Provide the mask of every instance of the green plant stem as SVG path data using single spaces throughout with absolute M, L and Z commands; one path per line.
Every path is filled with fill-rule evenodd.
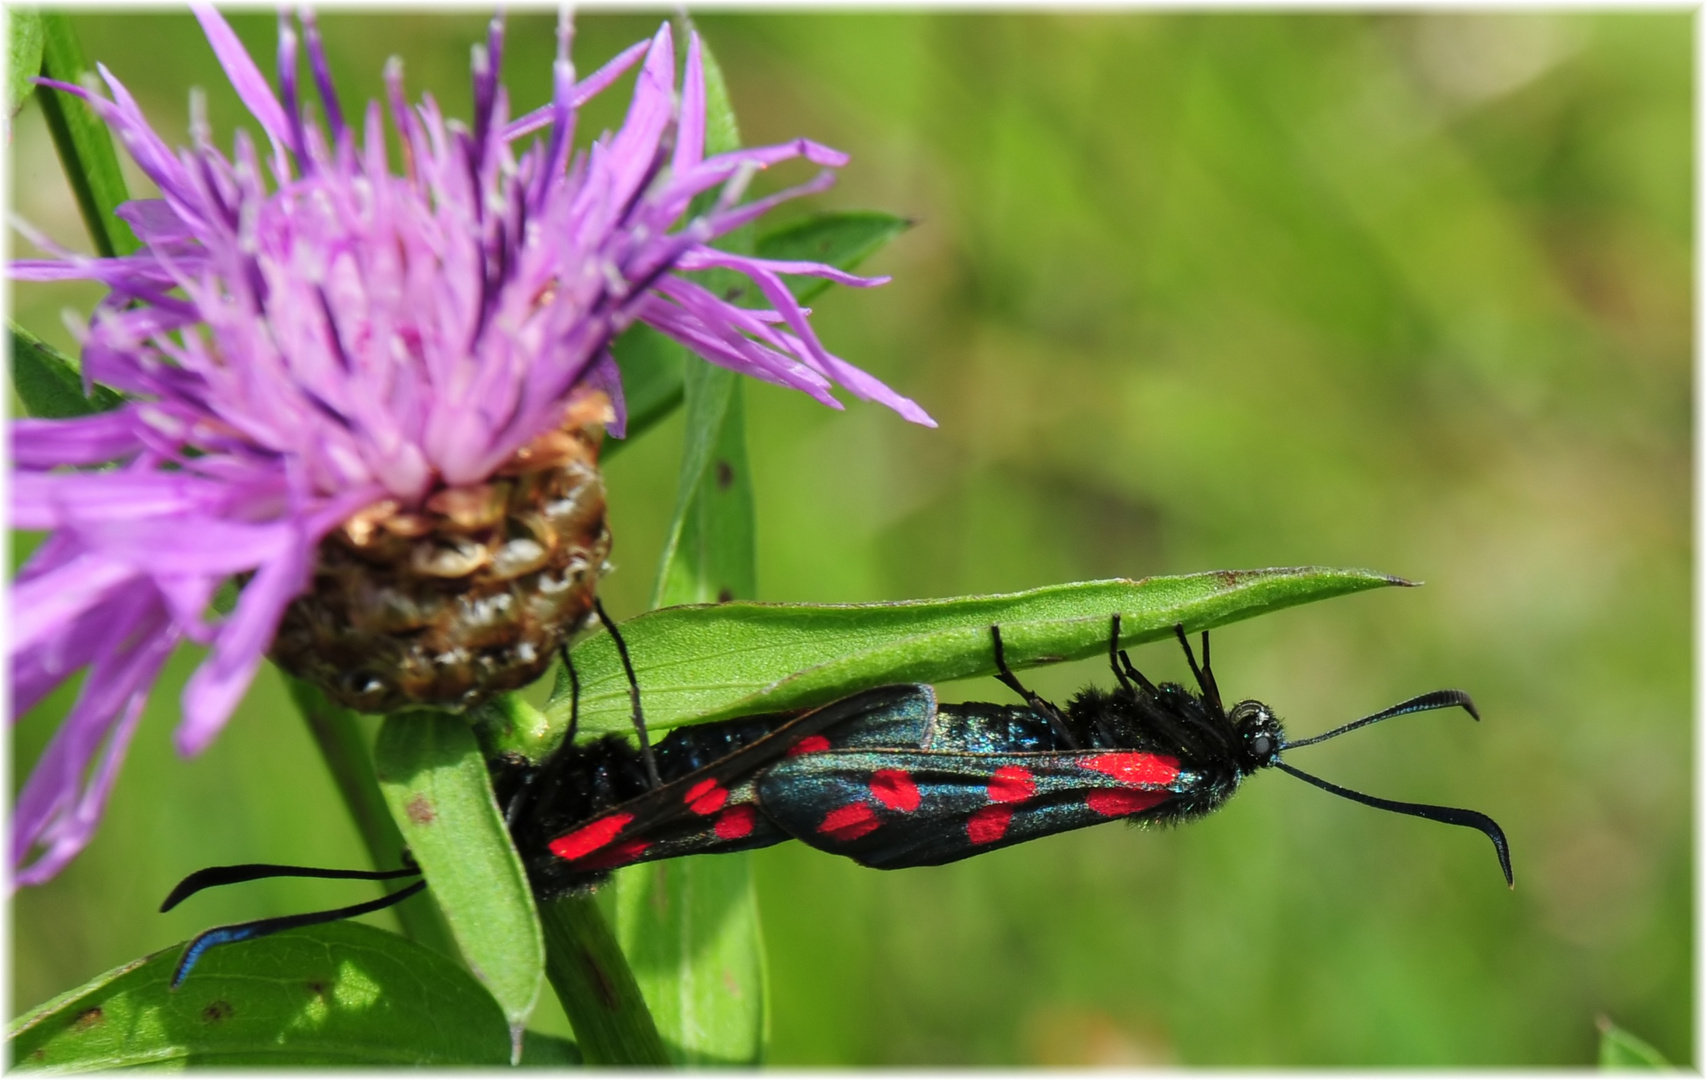
M 567 895 L 540 904 L 539 910 L 546 946 L 546 973 L 575 1031 L 577 1042 L 587 1065 L 665 1066 L 670 1063 L 659 1033 L 613 933 L 596 903 L 588 896 Z
M 96 250 L 104 256 L 131 254 L 141 246 L 127 224 L 113 215 L 115 209 L 129 199 L 110 132 L 87 104 L 61 91 L 39 87 L 37 96 L 61 162 Z M 40 15 L 43 34 L 42 76 L 75 85 L 90 69 L 67 16 L 45 10 Z
M 286 674 L 287 687 L 327 765 L 376 868 L 393 869 L 406 845 L 392 818 L 377 781 L 372 757 L 356 713 L 331 702 L 318 688 Z M 454 958 L 459 954 L 447 927 L 428 893 L 422 893 L 393 907 L 404 934 L 417 943 Z

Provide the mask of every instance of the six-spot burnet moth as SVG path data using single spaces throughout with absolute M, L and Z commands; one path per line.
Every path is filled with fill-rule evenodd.
M 1191 821 L 1222 806 L 1250 773 L 1273 766 L 1337 795 L 1382 809 L 1479 830 L 1492 841 L 1507 883 L 1514 882 L 1505 834 L 1492 819 L 1476 811 L 1380 799 L 1331 784 L 1281 761 L 1282 754 L 1394 716 L 1458 706 L 1479 719 L 1469 695 L 1453 689 L 1423 694 L 1318 736 L 1289 742 L 1271 708 L 1252 699 L 1225 708 L 1211 666 L 1206 631 L 1200 667 L 1181 626 L 1175 629 L 1199 688 L 1149 682 L 1119 647 L 1118 615 L 1113 616 L 1108 657 L 1118 685 L 1109 691 L 1088 687 L 1061 709 L 1025 688 L 1006 665 L 999 627 L 990 627 L 998 678 L 1026 700 L 1024 705 L 938 704 L 933 688 L 919 684 L 876 687 L 810 711 L 748 717 L 677 728 L 654 746 L 655 774 L 631 742 L 614 735 L 576 745 L 570 736 L 545 764 L 494 763 L 494 784 L 536 893 L 544 896 L 590 888 L 618 867 L 665 858 L 753 849 L 792 839 L 882 870 L 943 864 L 1021 842 L 1118 818 L 1163 825 Z M 420 882 L 380 900 L 350 908 L 213 929 L 189 944 L 174 979 L 174 986 L 209 946 L 374 910 L 418 891 Z M 182 883 L 165 906 L 210 885 L 294 871 L 292 867 L 248 866 L 206 869 Z M 417 872 L 408 867 L 388 872 L 312 872 L 316 876 L 390 878 Z

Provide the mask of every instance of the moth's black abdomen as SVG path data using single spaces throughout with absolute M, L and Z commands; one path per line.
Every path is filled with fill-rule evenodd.
M 1027 705 L 1007 705 L 979 702 L 938 705 L 932 744 L 952 746 L 955 752 L 972 753 L 1058 752 L 1065 749 L 1047 718 Z

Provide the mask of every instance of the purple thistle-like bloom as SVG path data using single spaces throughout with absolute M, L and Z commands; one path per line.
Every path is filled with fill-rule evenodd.
M 644 321 L 714 363 L 803 391 L 834 407 L 833 383 L 924 425 L 934 423 L 916 404 L 824 350 L 780 274 L 811 274 L 849 285 L 881 284 L 819 264 L 774 261 L 720 252 L 709 242 L 789 198 L 826 188 L 831 174 L 766 199 L 737 203 L 751 172 L 794 157 L 834 168 L 845 155 L 806 140 L 704 157 L 706 88 L 698 38 L 690 43 L 679 101 L 669 26 L 578 83 L 567 55 L 571 28 L 560 27 L 552 103 L 513 121 L 499 76 L 502 23 L 475 52 L 473 126 L 445 120 L 430 96 L 408 107 L 397 62 L 387 67 L 388 109 L 370 102 L 358 129 L 341 111 L 311 15 L 301 25 L 325 124 L 312 119 L 297 95 L 297 29 L 281 16 L 277 95 L 219 14 L 203 6 L 195 11 L 228 77 L 266 136 L 266 152 L 240 131 L 229 159 L 218 151 L 192 99 L 192 148 L 172 150 L 152 131 L 129 92 L 102 67 L 110 98 L 72 85 L 49 84 L 90 103 L 162 194 L 119 210 L 144 245 L 135 255 L 91 259 L 44 245 L 59 258 L 13 263 L 20 280 L 95 279 L 110 288 L 82 339 L 83 375 L 132 396 L 121 408 L 74 420 L 18 420 L 13 427 L 13 526 L 51 533 L 13 585 L 12 666 L 14 717 L 82 667 L 88 675 L 77 701 L 23 789 L 13 818 L 12 857 L 20 884 L 49 879 L 90 840 L 152 682 L 182 637 L 211 646 L 184 692 L 179 751 L 198 753 L 221 728 L 246 690 L 288 606 L 308 585 L 318 543 L 358 511 L 387 499 L 408 508 L 442 488 L 479 483 L 562 418 L 572 395 L 591 387 L 611 395 L 618 435 L 624 421 L 611 341 L 633 322 Z M 621 130 L 572 153 L 577 109 L 637 62 L 642 68 Z M 679 272 L 719 268 L 747 275 L 772 307 L 739 308 Z M 234 576 L 246 582 L 229 616 L 208 619 L 214 591 Z M 403 145 L 401 175 L 388 166 L 384 128 L 387 111 Z M 682 221 L 695 195 L 721 189 L 705 214 Z

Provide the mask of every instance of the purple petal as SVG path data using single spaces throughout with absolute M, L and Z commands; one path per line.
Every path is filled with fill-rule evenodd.
M 690 37 L 672 170 L 678 175 L 698 164 L 703 158 L 706 129 L 706 91 L 700 37 L 695 31 Z
M 593 74 L 576 85 L 570 100 L 571 107 L 579 108 L 605 89 L 631 67 L 649 49 L 650 41 L 641 41 L 627 48 Z M 502 130 L 502 139 L 510 141 L 543 128 L 552 122 L 554 105 L 547 104 L 513 121 Z
M 15 582 L 12 591 L 10 648 L 15 652 L 24 650 L 51 637 L 65 624 L 77 618 L 82 612 L 112 596 L 139 576 L 134 568 L 93 553 L 84 553 L 45 573 Z
M 701 248 L 682 257 L 677 265 L 684 270 L 697 270 L 715 268 L 726 268 L 749 274 L 754 270 L 818 277 L 852 287 L 870 287 L 885 284 L 891 280 L 889 276 L 867 277 L 855 275 L 821 263 L 805 261 L 775 260 L 736 255 L 709 248 Z
M 183 695 L 184 719 L 175 736 L 179 751 L 187 756 L 199 753 L 224 725 L 248 687 L 272 639 L 285 608 L 306 586 L 312 545 L 302 544 L 290 546 L 277 558 L 262 567 L 244 588 L 239 604 L 220 631 L 209 656 L 188 682 Z
M 130 644 L 95 660 L 78 701 L 37 763 L 19 798 L 13 825 L 13 861 L 20 864 L 33 844 L 47 842 L 50 848 L 34 864 L 19 871 L 16 881 L 28 885 L 49 878 L 84 846 L 94 830 L 150 686 L 177 639 L 157 610 L 151 619 L 144 613 L 134 625 L 124 627 Z M 107 744 L 102 760 L 85 788 L 84 775 L 103 741 Z
M 111 598 L 90 608 L 66 625 L 62 633 L 14 653 L 12 660 L 13 721 L 78 669 L 119 647 L 140 614 L 158 608 L 157 597 L 148 582 L 139 580 L 125 589 L 115 592 Z
M 25 468 L 50 468 L 61 465 L 94 465 L 108 462 L 140 452 L 143 446 L 135 431 L 135 419 L 131 406 L 79 418 L 63 420 L 16 419 L 12 423 L 12 457 L 15 465 Z
M 661 137 L 672 117 L 674 81 L 673 41 L 667 21 L 654 36 L 648 57 L 637 81 L 627 118 L 610 146 L 611 198 L 616 205 L 625 205 L 633 196 L 649 171 Z
M 154 246 L 175 241 L 195 240 L 195 235 L 191 228 L 171 207 L 165 200 L 151 199 L 147 200 L 131 200 L 120 205 L 115 211 L 116 215 L 127 222 L 140 240 L 147 246 Z
M 276 145 L 292 145 L 290 121 L 266 80 L 229 25 L 213 7 L 204 3 L 192 3 L 191 7 L 228 78 L 242 101 Z

